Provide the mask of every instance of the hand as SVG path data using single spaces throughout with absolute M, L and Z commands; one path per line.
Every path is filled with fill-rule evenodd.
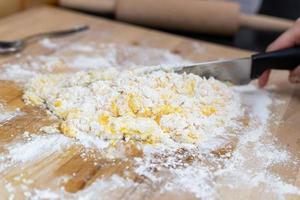
M 300 17 L 296 22 L 293 27 L 288 30 L 279 37 L 272 43 L 268 46 L 267 51 L 273 51 L 291 47 L 298 45 L 300 45 Z M 300 64 L 297 68 L 290 72 L 289 77 L 289 81 L 292 83 L 300 83 Z M 266 70 L 260 77 L 258 83 L 260 87 L 264 87 L 267 83 L 271 72 L 271 70 Z

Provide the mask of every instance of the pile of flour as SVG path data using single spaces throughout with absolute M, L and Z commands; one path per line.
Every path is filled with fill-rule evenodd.
M 29 189 L 34 180 L 25 180 L 22 175 L 16 177 L 22 187 L 16 189 L 10 181 L 0 179 L 1 183 L 5 183 L 4 191 L 11 199 L 15 198 L 14 192 L 21 192 L 26 198 L 35 199 L 89 199 L 112 194 L 117 198 L 126 193 L 130 188 L 132 195 L 145 194 L 153 194 L 153 190 L 158 194 L 163 195 L 169 192 L 175 193 L 179 197 L 187 193 L 197 198 L 204 199 L 252 199 L 285 199 L 289 196 L 300 197 L 300 189 L 295 186 L 293 180 L 281 178 L 272 168 L 278 165 L 291 170 L 298 169 L 300 162 L 284 147 L 279 144 L 269 131 L 269 122 L 277 120 L 276 116 L 271 115 L 271 107 L 278 106 L 278 101 L 274 101 L 270 91 L 258 89 L 251 85 L 233 88 L 213 80 L 196 80 L 210 85 L 216 82 L 224 90 L 232 96 L 226 100 L 230 105 L 225 106 L 228 110 L 222 114 L 228 113 L 229 125 L 234 122 L 233 118 L 246 112 L 250 116 L 247 121 L 239 124 L 227 133 L 222 127 L 217 135 L 217 127 L 207 127 L 213 131 L 215 137 L 210 138 L 204 134 L 199 143 L 184 143 L 180 140 L 168 145 L 142 144 L 143 157 L 134 157 L 132 170 L 144 179 L 143 183 L 137 183 L 128 178 L 114 175 L 105 179 L 100 179 L 78 192 L 71 194 L 63 189 L 55 190 L 48 188 Z M 48 56 L 28 57 L 26 63 L 15 63 L 7 64 L 3 69 L 0 78 L 24 82 L 31 78 L 54 72 L 57 67 L 66 66 L 75 71 L 82 70 L 92 70 L 109 67 L 122 66 L 154 65 L 162 63 L 168 65 L 191 62 L 166 50 L 146 48 L 112 44 L 95 45 L 78 43 L 61 49 L 54 54 Z M 38 134 L 24 133 L 22 141 L 16 140 L 3 146 L 3 150 L 0 156 L 0 172 L 4 174 L 15 167 L 33 163 L 55 153 L 62 152 L 67 148 L 75 144 L 80 144 L 87 148 L 105 150 L 111 145 L 96 134 L 77 134 L 75 140 L 61 133 L 59 127 L 46 127 L 42 130 L 48 134 Z M 75 81 L 66 81 L 67 85 L 61 84 L 58 88 L 57 95 L 62 88 L 88 87 L 84 79 L 79 79 L 77 87 Z M 54 101 L 60 96 L 49 96 L 53 99 L 42 98 L 42 101 L 37 100 L 38 104 L 43 105 L 54 105 Z M 48 40 L 41 43 L 46 48 L 59 49 L 59 45 Z M 81 106 L 85 99 L 83 97 L 78 99 L 68 99 L 72 102 Z M 66 120 L 61 116 L 54 112 L 59 111 L 53 107 L 48 109 L 61 119 Z M 60 75 L 57 81 L 65 80 L 68 75 Z M 205 113 L 215 113 L 214 108 L 210 107 Z M 67 53 L 71 51 L 78 53 L 71 56 Z M 207 121 L 211 116 L 201 116 Z M 85 75 L 89 72 L 79 72 L 79 75 Z M 4 113 L 7 111 L 4 107 L 0 112 Z M 244 129 L 240 129 L 244 124 L 248 126 Z M 202 99 L 206 104 L 209 99 Z M 91 54 L 97 50 L 98 55 Z M 193 76 L 185 78 L 194 80 Z M 86 156 L 86 152 L 82 152 L 82 156 Z M 92 86 L 97 89 L 97 83 Z M 174 125 L 180 126 L 180 121 Z M 226 145 L 226 150 L 220 149 Z M 160 186 L 155 189 L 151 186 Z M 225 134 L 225 138 L 219 137 Z M 210 121 L 216 123 L 215 119 Z M 10 119 L 4 116 L 5 120 Z M 117 106 L 122 106 L 121 102 Z M 173 111 L 177 110 L 168 108 Z M 215 149 L 219 149 L 216 153 Z

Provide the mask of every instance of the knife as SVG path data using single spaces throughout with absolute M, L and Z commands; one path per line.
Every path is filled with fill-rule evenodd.
M 238 59 L 206 62 L 193 64 L 184 66 L 179 66 L 174 68 L 174 71 L 180 73 L 192 73 L 200 76 L 209 77 L 213 77 L 219 80 L 224 81 L 228 81 L 234 84 L 241 85 L 249 83 L 250 81 L 259 77 L 264 71 L 268 69 L 285 70 L 292 70 L 296 68 L 300 63 L 300 46 L 296 46 L 298 47 L 294 47 L 276 51 L 255 54 L 250 57 Z

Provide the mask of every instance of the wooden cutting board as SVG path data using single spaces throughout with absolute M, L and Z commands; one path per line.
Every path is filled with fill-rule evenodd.
M 75 41 L 91 42 L 98 43 L 116 43 L 157 48 L 169 49 L 172 52 L 190 60 L 201 61 L 205 61 L 223 58 L 236 58 L 250 55 L 250 52 L 186 38 L 134 26 L 122 23 L 118 23 L 108 20 L 61 9 L 49 7 L 40 7 L 0 20 L 0 36 L 1 40 L 11 40 L 33 34 L 39 32 L 61 29 L 75 25 L 84 24 L 90 25 L 92 31 L 87 33 L 62 39 L 66 46 Z M 12 181 L 17 188 L 20 183 L 14 178 L 22 173 L 34 180 L 34 184 L 30 187 L 41 188 L 56 188 L 61 187 L 52 180 L 60 176 L 71 175 L 76 172 L 76 176 L 66 183 L 65 187 L 71 192 L 75 192 L 79 191 L 87 185 L 91 184 L 99 177 L 104 174 L 108 175 L 121 173 L 126 163 L 122 163 L 115 165 L 110 165 L 107 162 L 105 167 L 94 166 L 92 158 L 85 161 L 79 156 L 80 147 L 73 147 L 62 153 L 53 154 L 33 165 L 24 166 L 7 170 L 1 174 L 2 178 Z M 279 141 L 283 145 L 287 147 L 292 154 L 300 159 L 300 87 L 291 85 L 286 81 L 287 73 L 281 72 L 276 72 L 272 74 L 271 83 L 277 86 L 276 93 L 283 99 L 285 103 L 276 108 L 276 113 L 283 122 L 272 125 L 272 133 Z M 25 114 L 17 117 L 0 125 L 0 152 L 4 153 L 1 145 L 8 144 L 18 137 L 25 131 L 36 132 L 41 127 L 54 122 L 46 114 L 43 110 L 24 105 L 21 98 L 22 94 L 22 90 L 20 86 L 11 81 L 0 81 L 0 101 L 5 103 L 12 109 L 19 107 Z M 25 56 L 49 55 L 53 54 L 56 50 L 41 47 L 40 45 L 32 44 L 17 59 L 13 56 L 6 56 L 0 57 L 0 64 L 25 60 Z M 121 192 L 120 195 L 113 195 L 115 199 L 133 199 L 138 199 L 147 198 L 141 193 L 137 193 L 137 188 Z M 292 172 L 282 169 L 280 175 L 284 178 L 288 177 L 294 185 L 300 187 L 300 169 Z M 9 195 L 5 189 L 4 179 L 0 179 L 0 193 L 1 199 L 6 199 Z M 152 196 L 148 199 L 153 199 L 158 198 L 159 194 L 153 187 Z M 16 190 L 15 194 L 18 199 L 25 198 L 20 190 Z M 166 199 L 173 199 L 172 194 L 163 197 Z M 201 52 L 195 50 L 195 45 L 201 47 Z M 187 195 L 179 198 L 188 198 L 191 196 Z

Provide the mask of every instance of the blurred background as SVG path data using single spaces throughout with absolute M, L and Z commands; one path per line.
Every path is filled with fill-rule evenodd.
M 267 31 L 244 27 L 241 27 L 232 34 L 228 35 L 217 34 L 213 32 L 204 33 L 186 30 L 167 28 L 160 26 L 149 26 L 151 27 L 160 30 L 176 34 L 217 43 L 255 51 L 264 51 L 268 44 L 278 37 L 282 31 Z M 46 5 L 59 6 L 67 9 L 79 11 L 87 14 L 114 19 L 116 15 L 112 10 L 115 9 L 115 4 L 117 0 L 0 0 L 0 18 L 8 16 L 37 6 Z M 212 1 L 210 2 L 229 1 L 239 3 L 241 12 L 245 14 L 252 15 L 260 14 L 278 17 L 285 19 L 295 20 L 299 17 L 300 5 L 300 0 L 172 0 L 175 1 L 183 1 L 187 7 L 190 1 Z M 207 21 L 209 23 L 209 15 Z M 142 24 L 146 26 L 150 24 Z M 130 21 L 129 19 L 124 21 Z

